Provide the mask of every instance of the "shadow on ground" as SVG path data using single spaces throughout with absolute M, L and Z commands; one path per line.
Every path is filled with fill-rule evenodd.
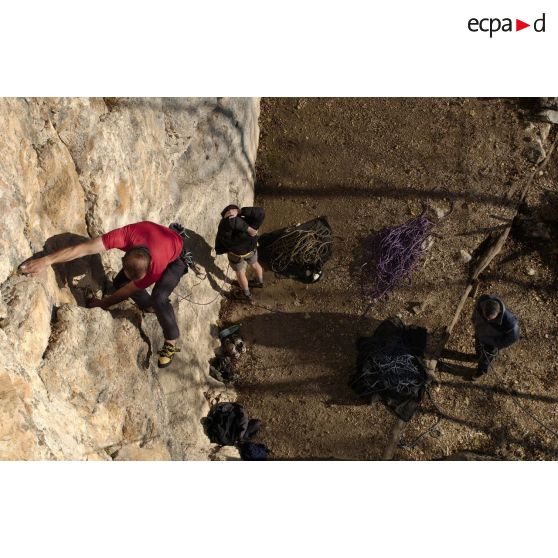
M 329 402 L 360 404 L 357 398 L 347 385 L 356 364 L 357 355 L 356 342 L 361 335 L 370 335 L 378 325 L 378 321 L 369 317 L 362 318 L 349 314 L 327 312 L 319 313 L 293 313 L 273 313 L 254 315 L 242 319 L 242 335 L 249 345 L 280 349 L 281 358 L 277 359 L 275 352 L 263 351 L 261 355 L 256 356 L 255 368 L 262 371 L 243 380 L 238 388 L 262 396 L 266 393 L 271 396 L 278 392 L 300 396 L 307 396 L 321 394 L 327 396 Z M 318 374 L 299 374 L 304 369 L 318 370 Z

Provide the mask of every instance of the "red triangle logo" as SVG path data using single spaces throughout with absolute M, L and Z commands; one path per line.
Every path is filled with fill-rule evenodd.
M 530 24 L 523 22 L 522 20 L 516 19 L 516 31 L 519 31 L 524 29 L 531 26 L 530 25 Z

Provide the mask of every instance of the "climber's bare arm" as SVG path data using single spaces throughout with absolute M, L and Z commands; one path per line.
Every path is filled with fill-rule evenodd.
M 31 276 L 35 276 L 45 270 L 48 266 L 59 263 L 67 262 L 85 256 L 99 253 L 106 250 L 101 237 L 99 237 L 80 244 L 62 249 L 37 259 L 29 260 L 20 265 L 20 270 L 25 274 Z
M 131 297 L 134 294 L 141 290 L 131 281 L 130 281 L 111 295 L 102 299 L 91 299 L 88 303 L 89 308 L 98 307 L 105 309 L 126 299 Z

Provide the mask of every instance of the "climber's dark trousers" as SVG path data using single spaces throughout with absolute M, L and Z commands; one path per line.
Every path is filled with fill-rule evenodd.
M 169 297 L 178 284 L 181 278 L 187 271 L 187 266 L 182 259 L 178 258 L 169 264 L 160 279 L 156 282 L 151 295 L 145 290 L 140 291 L 131 297 L 141 309 L 145 309 L 152 305 L 163 331 L 164 336 L 166 340 L 176 340 L 179 336 L 179 332 L 174 311 L 170 302 Z M 113 281 L 114 289 L 119 289 L 130 281 L 121 270 L 116 276 Z
M 482 374 L 486 374 L 489 370 L 491 365 L 494 360 L 498 355 L 498 349 L 496 346 L 490 345 L 485 344 L 479 341 L 479 339 L 475 337 L 475 344 L 476 352 L 478 359 L 478 365 L 477 369 L 478 373 Z

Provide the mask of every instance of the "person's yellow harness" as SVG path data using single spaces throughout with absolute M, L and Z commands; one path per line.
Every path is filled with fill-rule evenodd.
M 255 250 L 253 250 L 243 255 L 239 255 L 232 252 L 228 252 L 228 256 L 239 261 L 244 259 L 248 259 L 254 255 L 255 254 Z

